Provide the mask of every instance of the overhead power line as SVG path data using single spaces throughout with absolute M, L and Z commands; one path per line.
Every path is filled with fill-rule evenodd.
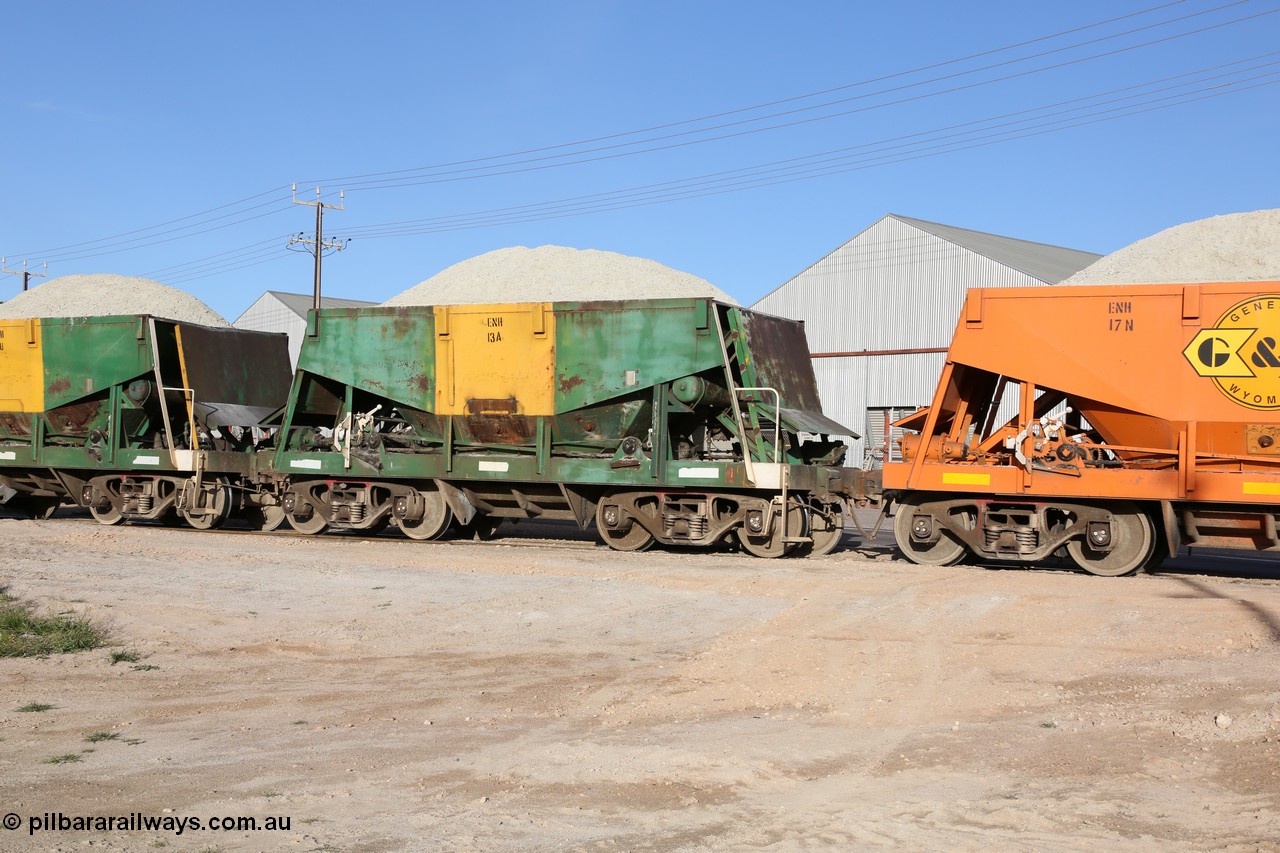
M 581 213 L 620 209 L 676 193 L 680 199 L 698 196 L 697 188 L 716 195 L 726 186 L 736 186 L 827 164 L 818 176 L 847 170 L 838 167 L 859 160 L 920 149 L 928 143 L 935 149 L 943 142 L 952 146 L 978 139 L 997 141 L 997 137 L 1037 127 L 1061 130 L 1092 123 L 1092 119 L 1117 118 L 1149 111 L 1148 106 L 1168 107 L 1199 101 L 1204 93 L 1219 95 L 1252 88 L 1242 84 L 1275 78 L 1279 70 L 1221 83 L 1228 78 L 1277 66 L 1280 60 L 1258 61 L 1280 56 L 1278 51 L 1253 58 L 1082 97 L 919 132 L 766 163 L 615 190 L 527 204 L 445 216 L 353 227 L 347 232 L 361 238 L 400 236 L 558 218 L 568 210 Z M 1159 84 L 1199 75 L 1199 79 L 1154 89 Z M 1255 64 L 1209 77 L 1204 74 L 1247 63 Z M 1151 91 L 1099 100 L 1110 96 L 1145 88 Z M 1104 108 L 1139 99 L 1125 106 Z M 1200 88 L 1179 92 L 1192 85 Z
M 1241 23 L 1279 12 L 1278 8 L 1123 47 L 1024 71 L 854 109 L 709 136 L 707 134 L 901 92 L 1035 60 L 1185 21 L 1247 3 L 1252 0 L 1234 0 L 1209 9 L 1016 58 L 812 105 L 729 122 L 626 142 L 531 158 L 492 157 L 444 166 L 428 166 L 394 172 L 404 177 L 375 180 L 340 178 L 351 191 L 404 187 L 436 182 L 433 178 L 453 175 L 482 177 L 536 170 L 509 167 L 536 164 L 573 165 L 721 140 L 826 120 L 1004 82 L 1140 49 Z M 847 89 L 910 74 L 905 73 L 841 87 Z M 486 166 L 457 169 L 451 167 L 495 160 L 503 161 Z M 677 139 L 686 141 L 665 145 L 653 144 Z M 585 156 L 613 151 L 619 153 L 598 157 Z M 705 121 L 696 118 L 679 124 L 684 125 Z M 748 112 L 756 108 L 747 108 L 734 113 Z M 619 150 L 648 146 L 634 151 Z M 555 148 L 579 147 L 574 144 Z M 624 135 L 638 135 L 642 130 Z
M 665 142 L 629 151 L 609 151 L 620 146 L 610 146 L 549 157 L 505 162 L 484 168 L 436 172 L 394 182 L 365 182 L 372 185 L 354 184 L 351 191 L 410 187 L 540 171 L 676 149 L 835 119 L 988 86 L 1144 48 L 1279 13 L 1280 7 L 1271 10 L 1144 42 L 1040 67 L 935 91 L 898 98 L 842 111 L 676 142 L 665 140 L 731 127 L 725 125 L 661 137 L 657 137 L 625 144 L 630 147 L 650 143 Z M 810 109 L 887 94 L 973 73 L 969 71 L 866 94 L 838 102 L 830 102 Z M 783 115 L 775 114 L 748 121 L 756 121 Z M 1028 58 L 1036 58 L 1060 51 L 1054 50 Z M 1105 37 L 1085 44 L 1106 40 L 1112 37 Z M 997 66 L 988 66 L 974 71 L 986 70 Z
M 1276 8 L 1141 43 L 941 90 L 919 93 L 893 100 L 761 126 L 753 126 L 772 119 L 812 112 L 1012 65 L 1178 23 L 1254 2 L 1238 0 L 1106 35 L 975 68 L 936 75 L 928 79 L 794 109 L 656 137 L 652 133 L 722 119 L 950 67 L 1061 38 L 1183 5 L 1185 1 L 1164 3 L 1119 16 L 954 59 L 805 94 L 647 128 L 551 146 L 445 164 L 355 176 L 358 189 L 388 189 L 457 180 L 488 178 L 539 169 L 567 167 L 622 156 L 632 156 L 839 118 L 861 112 L 950 94 L 1143 48 L 1254 20 L 1280 11 Z M 73 243 L 26 255 L 43 257 L 46 261 L 67 262 L 136 250 L 206 234 L 283 213 L 291 208 L 291 199 L 278 188 L 156 225 L 82 243 Z M 460 170 L 448 177 L 435 176 L 434 171 L 489 162 L 489 166 Z M 645 137 L 613 146 L 583 147 L 595 143 L 632 137 Z M 520 161 L 514 158 L 560 150 L 562 154 Z M 731 133 L 711 134 L 734 127 Z M 381 177 L 399 174 L 402 178 Z
M 1123 15 L 1098 21 L 1027 40 L 934 63 L 803 94 L 682 120 L 565 143 L 482 157 L 418 167 L 322 179 L 314 183 L 343 183 L 349 185 L 353 182 L 390 175 L 402 175 L 411 173 L 501 160 L 575 147 L 696 124 L 800 101 L 909 76 L 970 61 L 1070 35 L 1183 4 L 1186 0 L 1175 0 Z M 1238 5 L 1249 0 L 1236 0 L 1226 6 Z M 1207 11 L 1226 7 L 1220 6 Z

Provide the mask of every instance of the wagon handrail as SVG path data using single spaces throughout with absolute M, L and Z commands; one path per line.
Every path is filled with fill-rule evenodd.
M 778 464 L 780 460 L 780 451 L 781 447 L 780 440 L 781 423 L 780 404 L 780 394 L 778 390 L 772 387 L 755 386 L 751 387 L 738 387 L 734 389 L 736 395 L 751 392 L 760 392 L 771 393 L 774 397 L 774 409 L 773 446 L 774 454 L 773 463 Z

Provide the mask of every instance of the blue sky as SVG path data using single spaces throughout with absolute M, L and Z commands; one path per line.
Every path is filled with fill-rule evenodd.
M 0 10 L 3 25 L 0 247 L 8 268 L 47 262 L 49 276 L 98 271 L 147 276 L 186 289 L 232 320 L 265 289 L 311 291 L 312 259 L 284 248 L 290 234 L 313 229 L 313 209 L 291 204 L 290 183 L 311 200 L 319 183 L 329 203 L 345 188 L 345 210 L 325 216 L 326 237 L 352 239 L 346 250 L 325 259 L 326 294 L 381 301 L 465 258 L 504 246 L 555 244 L 641 255 L 703 277 L 749 304 L 889 212 L 1105 254 L 1171 225 L 1212 215 L 1280 206 L 1280 1 L 1037 3 L 667 2 L 425 3 L 231 3 L 9 3 Z M 21 289 L 17 277 L 0 277 L 0 300 Z

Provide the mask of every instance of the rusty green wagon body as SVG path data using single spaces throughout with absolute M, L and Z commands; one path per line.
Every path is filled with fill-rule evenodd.
M 854 433 L 823 415 L 801 324 L 704 299 L 329 309 L 311 313 L 273 464 L 288 523 L 302 532 L 317 533 L 331 527 L 372 530 L 392 523 L 413 538 L 434 538 L 454 526 L 484 534 L 503 518 L 573 519 L 585 528 L 594 521 L 606 543 L 620 550 L 640 550 L 654 543 L 707 547 L 731 538 L 759 556 L 832 548 L 839 541 L 845 505 L 877 491 L 861 471 L 841 466 L 847 446 L 837 437 Z
M 0 486 L 7 497 L 6 509 L 47 517 L 63 502 L 87 505 L 98 520 L 111 524 L 127 519 L 165 519 L 178 515 L 197 528 L 215 526 L 239 508 L 280 517 L 268 491 L 260 488 L 259 462 L 265 466 L 271 457 L 255 452 L 256 427 L 283 406 L 290 385 L 286 336 L 181 323 L 143 315 L 0 320 Z

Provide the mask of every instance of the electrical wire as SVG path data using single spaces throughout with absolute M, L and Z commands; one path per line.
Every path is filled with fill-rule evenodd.
M 1259 17 L 1280 13 L 1278 8 L 1264 12 L 1143 43 L 1124 47 L 1039 68 L 936 91 L 897 99 L 829 114 L 712 136 L 629 151 L 580 157 L 562 162 L 525 165 L 536 161 L 518 161 L 491 166 L 482 174 L 462 174 L 455 172 L 441 172 L 415 179 L 369 186 L 346 186 L 348 192 L 440 184 L 479 178 L 487 178 L 542 171 L 676 149 L 808 124 L 909 103 L 991 85 L 1127 52 L 1255 19 Z M 578 152 L 584 154 L 597 153 L 606 149 Z M 646 141 L 661 141 L 665 137 Z M 461 170 L 468 173 L 476 170 Z
M 288 211 L 292 207 L 281 198 L 266 201 L 241 209 L 245 204 L 284 191 L 285 185 L 255 195 L 146 228 L 136 229 L 96 240 L 69 244 L 37 252 L 10 254 L 29 257 L 33 255 L 52 262 L 66 262 L 130 251 L 202 235 Z M 391 174 L 406 175 L 449 166 L 486 162 L 494 162 L 487 173 L 454 177 L 450 180 L 500 176 L 527 170 L 506 168 L 517 164 L 511 158 L 525 154 L 580 147 L 587 144 L 695 124 L 790 103 L 938 69 L 1047 41 L 1163 10 L 1185 1 L 1178 0 L 1036 38 L 938 63 L 806 94 L 648 128 L 536 149 L 436 166 L 350 176 L 354 178 L 368 178 Z M 659 146 L 596 158 L 584 158 L 591 150 L 580 150 L 546 159 L 579 158 L 565 162 L 538 166 L 532 169 L 576 165 L 617 156 L 628 156 L 730 138 L 736 136 L 796 126 L 816 121 L 824 121 L 871 109 L 880 109 L 900 103 L 948 94 L 967 88 L 990 85 L 1034 73 L 1040 73 L 1073 64 L 1142 48 L 1251 20 L 1280 11 L 1274 9 L 1163 38 L 1045 67 L 1003 76 L 981 82 L 832 114 L 813 116 L 797 121 L 683 142 L 668 146 Z M 1252 0 L 1236 0 L 1200 11 L 1124 31 L 981 67 L 939 76 L 923 81 L 803 108 L 663 137 L 652 137 L 628 143 L 623 147 L 633 147 L 683 135 L 702 134 L 740 124 L 755 123 L 784 115 L 826 108 L 839 104 L 924 85 L 1026 61 L 1176 23 L 1247 3 Z M 366 181 L 356 189 L 387 189 L 441 182 L 433 179 L 406 181 Z M 122 245 L 106 245 L 123 237 L 133 237 Z M 252 216 L 243 215 L 264 208 L 270 209 Z M 221 211 L 230 211 L 216 216 L 208 216 Z M 332 182 L 340 179 L 327 179 L 319 183 Z
M 1170 7 L 1183 4 L 1186 0 L 1174 0 L 1128 14 L 1099 21 L 1016 43 L 906 70 L 812 92 L 688 119 L 570 142 L 483 157 L 412 168 L 343 176 L 301 182 L 308 184 L 330 184 L 361 180 L 370 178 L 493 161 L 586 145 L 690 125 L 804 100 L 850 89 L 896 79 L 993 55 L 1148 14 Z M 1227 5 L 1237 5 L 1248 0 L 1239 0 Z
M 1095 112 L 1050 123 L 1075 122 L 1077 127 L 1084 119 L 1118 112 L 1121 108 L 1098 110 L 1103 106 L 1141 98 L 1149 100 L 1123 108 L 1133 114 L 1149 111 L 1139 108 L 1174 99 L 1182 99 L 1167 106 L 1198 101 L 1192 95 L 1259 79 L 1262 75 L 1158 98 L 1153 95 L 1274 66 L 1280 61 L 1274 60 L 1238 70 L 1143 93 L 1099 102 L 1088 107 L 1079 107 L 1038 115 L 1052 108 L 1096 99 L 1130 89 L 1147 87 L 1170 80 L 1221 69 L 1225 65 L 1108 92 L 935 129 L 763 164 L 605 192 L 516 206 L 446 216 L 344 228 L 344 234 L 359 239 L 453 230 L 472 225 L 488 225 L 535 221 L 543 214 L 579 209 L 588 212 L 604 209 L 618 209 L 618 202 L 702 186 L 716 186 L 732 180 L 757 179 L 764 175 L 785 173 L 826 163 L 836 165 L 849 161 L 854 156 L 862 158 L 903 148 L 913 139 L 935 143 L 950 138 L 956 142 L 979 131 L 963 129 L 985 124 L 992 125 L 981 130 L 989 138 L 1013 132 L 1020 126 L 1033 121 L 1041 122 L 1057 115 L 1067 115 L 1089 109 Z M 1021 115 L 1030 117 L 996 124 L 991 122 Z M 1280 54 L 1273 52 L 1243 62 Z M 857 156 L 843 153 L 861 150 Z
M 1235 0 L 1229 3 L 1206 10 L 1114 34 L 1096 38 L 1018 58 L 814 105 L 697 129 L 567 153 L 503 162 L 488 166 L 463 169 L 445 169 L 433 167 L 399 170 L 399 174 L 427 172 L 412 179 L 387 179 L 356 182 L 328 179 L 319 183 L 342 183 L 347 191 L 405 187 L 439 182 L 427 179 L 442 175 L 473 175 L 481 171 L 485 176 L 511 174 L 539 169 L 513 169 L 509 167 L 576 158 L 563 163 L 551 163 L 552 167 L 571 165 L 716 141 L 842 117 L 871 109 L 883 108 L 1009 81 L 1135 50 L 1241 23 L 1279 12 L 1279 8 L 1124 47 L 1017 73 L 1013 73 L 983 81 L 889 101 L 871 106 L 697 139 L 670 145 L 658 145 L 601 157 L 582 156 L 687 137 L 798 114 L 925 86 L 1037 59 L 1176 23 L 1246 3 L 1251 0 Z

